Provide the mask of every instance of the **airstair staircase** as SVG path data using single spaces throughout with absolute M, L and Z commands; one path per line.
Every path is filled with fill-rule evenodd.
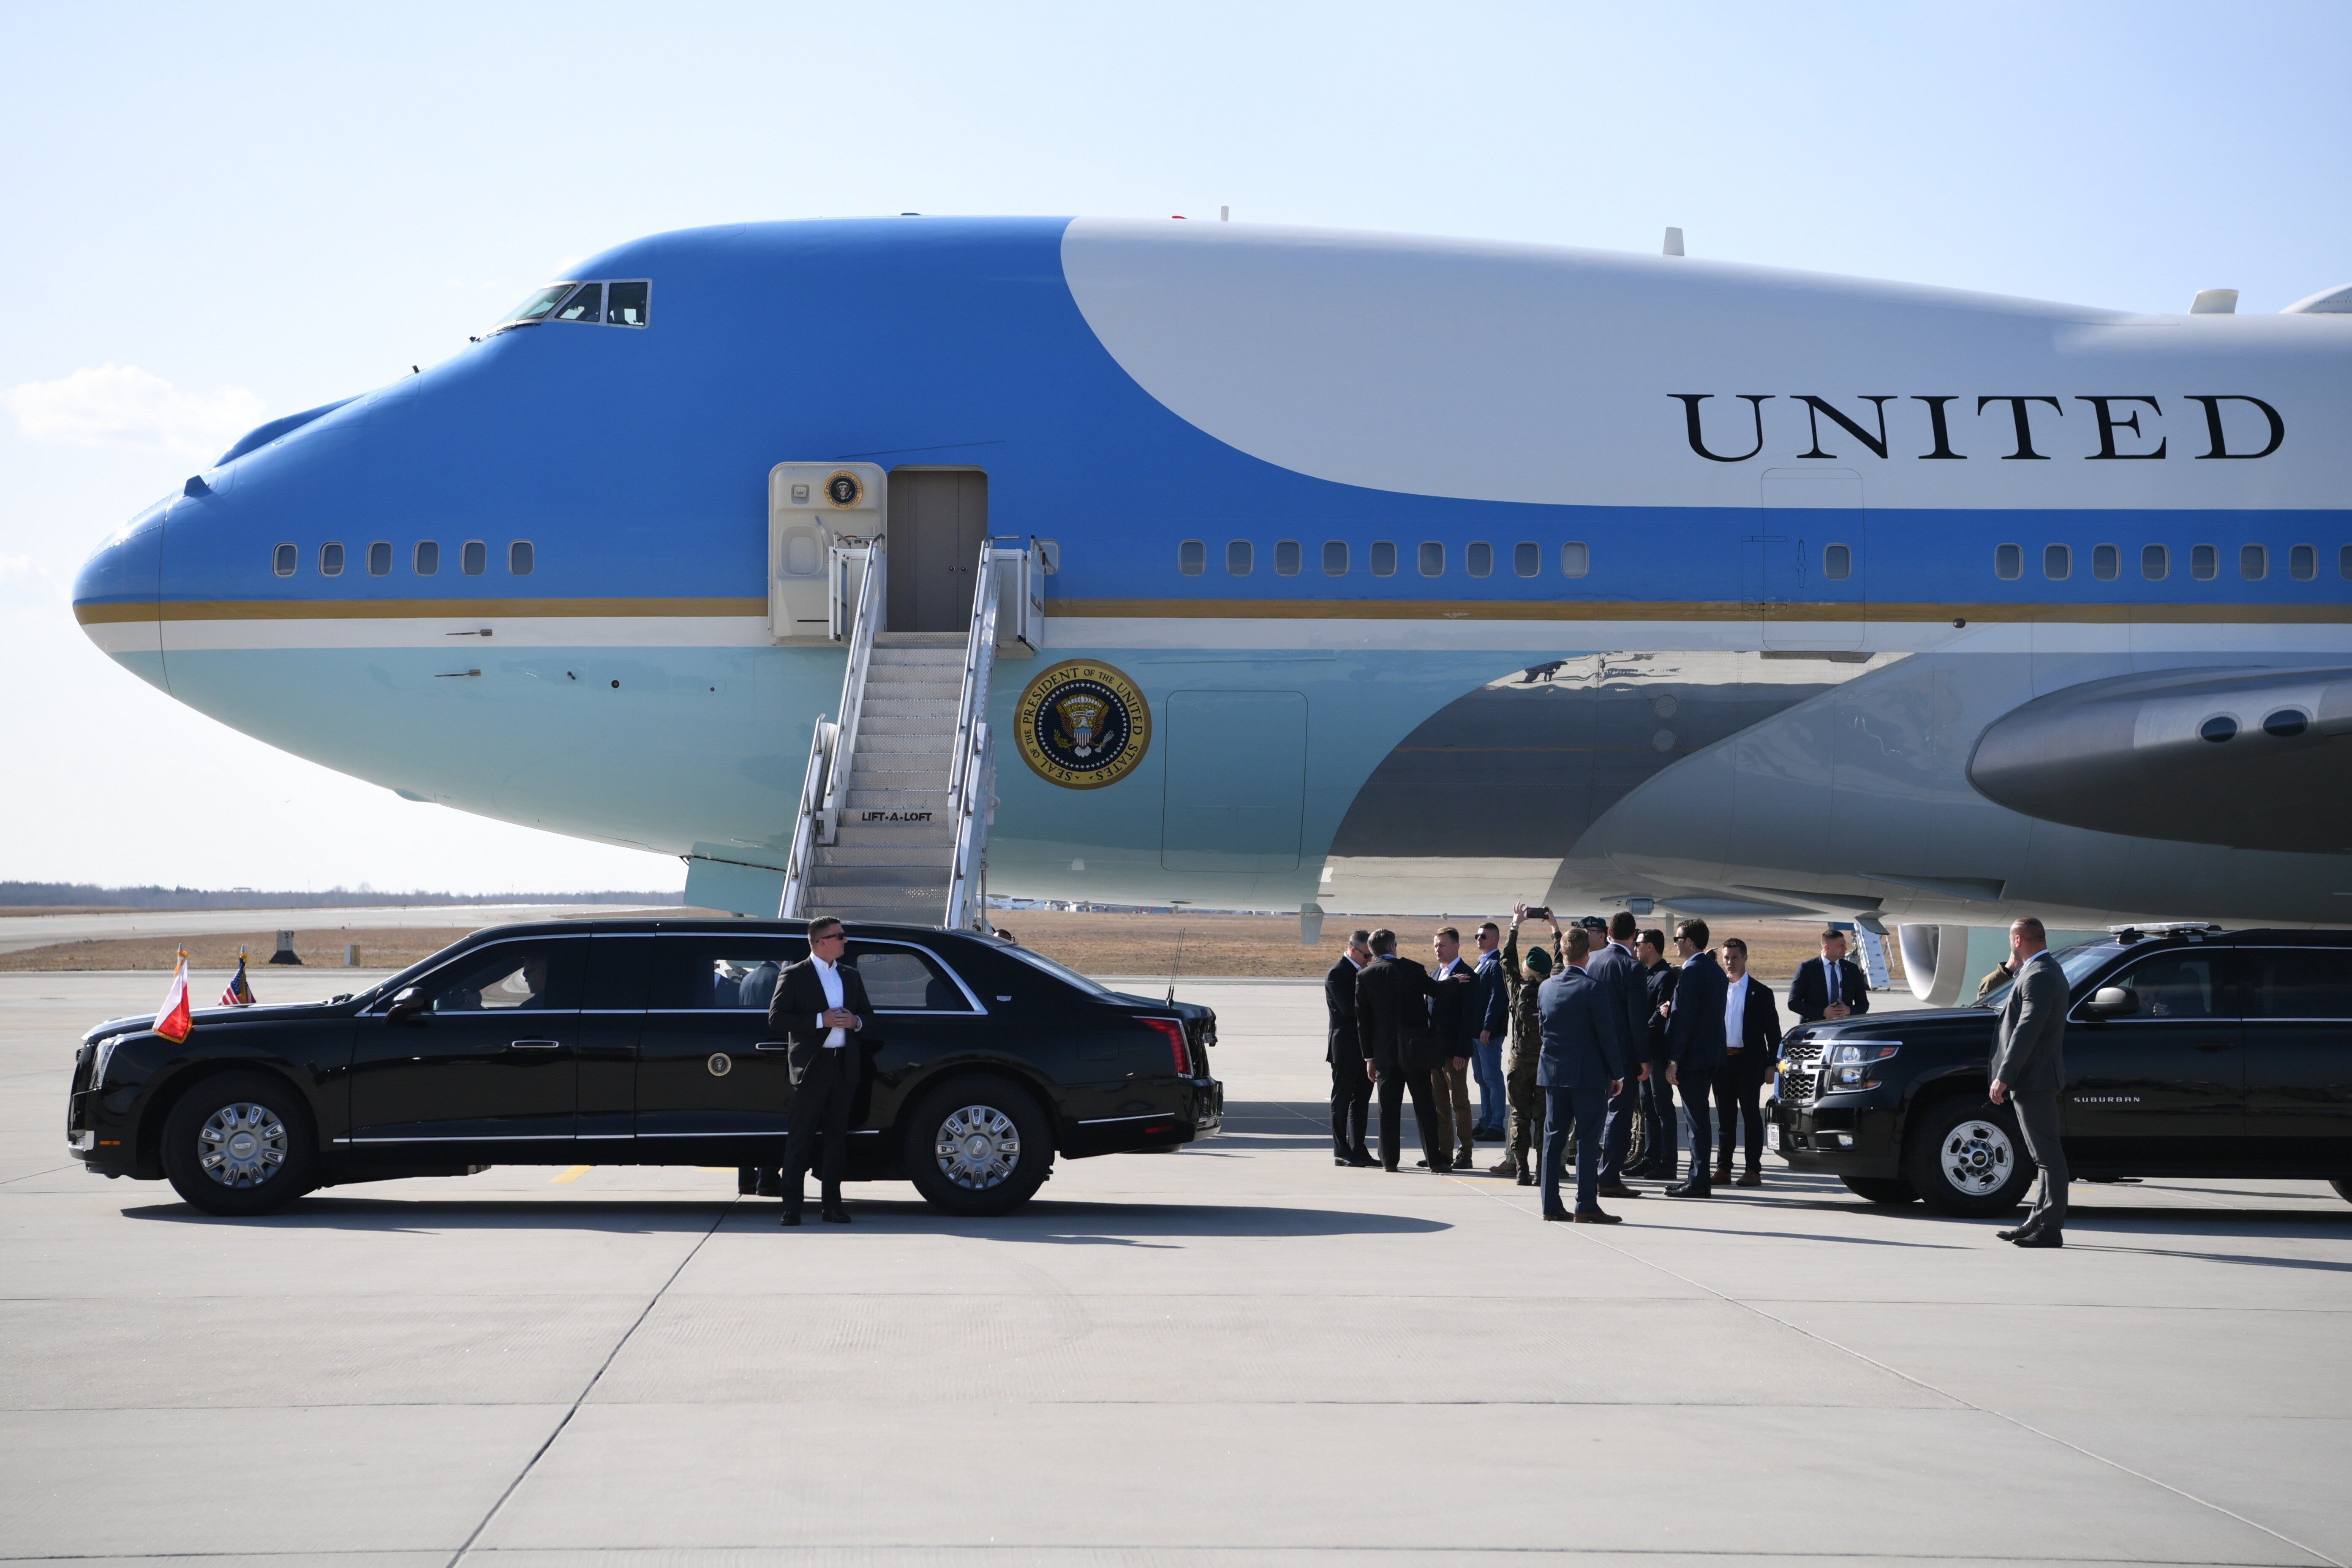
M 1043 605 L 1034 574 L 1037 549 L 990 539 L 982 545 L 971 624 L 967 634 L 883 631 L 887 582 L 886 539 L 835 545 L 830 564 L 836 634 L 849 653 L 837 715 L 816 722 L 779 912 L 783 919 L 821 913 L 845 920 L 984 930 L 986 830 L 993 809 L 993 752 L 986 715 L 1001 631 L 1009 632 L 1004 648 L 1026 656 L 1034 651 Z

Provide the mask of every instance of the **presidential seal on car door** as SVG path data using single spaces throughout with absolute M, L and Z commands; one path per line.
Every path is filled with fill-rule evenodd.
M 1150 714 L 1140 690 L 1118 669 L 1095 660 L 1069 660 L 1041 672 L 1024 688 L 1016 709 L 1015 731 L 1021 754 L 1031 770 L 1048 782 L 1068 788 L 1091 789 L 1113 784 L 1129 774 L 1144 756 L 1150 742 Z

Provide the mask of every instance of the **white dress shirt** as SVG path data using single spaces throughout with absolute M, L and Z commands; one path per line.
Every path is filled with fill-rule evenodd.
M 1727 990 L 1725 1021 L 1727 1047 L 1730 1052 L 1744 1049 L 1744 1016 L 1749 978 L 1744 974 L 1730 981 Z
M 845 1006 L 844 990 L 836 964 L 816 956 L 814 961 L 827 1004 L 827 1012 Z M 824 1042 L 824 1048 L 835 1049 L 845 1046 L 846 1031 L 836 1027 L 830 1030 Z M 824 1024 L 824 1015 L 821 1012 L 814 1020 L 821 1028 Z

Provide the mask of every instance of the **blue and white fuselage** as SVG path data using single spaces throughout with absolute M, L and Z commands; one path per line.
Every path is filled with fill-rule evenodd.
M 1703 913 L 1838 912 L 1989 924 L 2025 909 L 2063 923 L 2176 915 L 2315 923 L 2352 918 L 2341 760 L 2352 739 L 2352 316 L 2142 316 L 1672 258 L 1212 224 L 909 218 L 739 226 L 652 237 L 593 258 L 580 279 L 641 281 L 631 324 L 542 320 L 256 443 L 126 525 L 84 568 L 75 596 L 85 630 L 118 660 L 183 701 L 275 745 L 417 798 L 562 832 L 740 867 L 782 867 L 813 725 L 840 690 L 840 650 L 778 646 L 768 616 L 768 473 L 786 459 L 984 473 L 988 533 L 1055 542 L 1042 655 L 1116 665 L 1152 710 L 1150 752 L 1113 786 L 1063 789 L 1000 747 L 989 890 L 1026 896 L 1266 908 L 1472 910 L 1637 900 Z M 2090 717 L 2004 732 L 2021 709 L 2068 694 Z M 1005 735 L 1024 670 L 1001 668 L 992 717 Z M 2119 834 L 2098 813 L 2116 793 L 2147 796 Z

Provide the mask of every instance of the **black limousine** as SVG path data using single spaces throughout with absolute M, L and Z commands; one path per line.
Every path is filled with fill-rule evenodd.
M 515 925 L 482 931 L 367 991 L 316 1004 L 202 1010 L 181 1045 L 153 1034 L 147 1018 L 118 1019 L 89 1031 L 74 1058 L 68 1122 L 70 1152 L 99 1174 L 169 1181 L 190 1204 L 219 1215 L 265 1214 L 320 1186 L 422 1175 L 464 1175 L 495 1163 L 774 1165 L 780 1161 L 792 1091 L 783 1044 L 769 1038 L 764 1013 L 780 971 L 807 953 L 801 922 L 678 919 Z M 847 950 L 877 1013 L 849 1143 L 852 1179 L 909 1179 L 932 1205 L 967 1215 L 1003 1213 L 1030 1198 L 1062 1157 L 1169 1151 L 1219 1130 L 1223 1089 L 1207 1067 L 1215 1018 L 1208 1008 L 1118 994 L 1003 938 L 935 929 L 852 924 Z
M 2067 1160 L 2075 1179 L 2180 1176 L 2324 1178 L 2352 1200 L 2352 932 L 2170 926 L 2116 932 L 2057 954 L 2070 984 L 2061 1108 Z M 1972 1007 L 1856 1017 L 1801 1026 L 1786 1038 L 1773 1115 L 1782 1155 L 1792 1167 L 1834 1173 L 1862 1198 L 1886 1205 L 1921 1200 L 1950 1215 L 1988 1215 L 2014 1208 L 2036 1174 L 2010 1108 L 1988 1101 L 1990 1058 L 2006 984 Z

